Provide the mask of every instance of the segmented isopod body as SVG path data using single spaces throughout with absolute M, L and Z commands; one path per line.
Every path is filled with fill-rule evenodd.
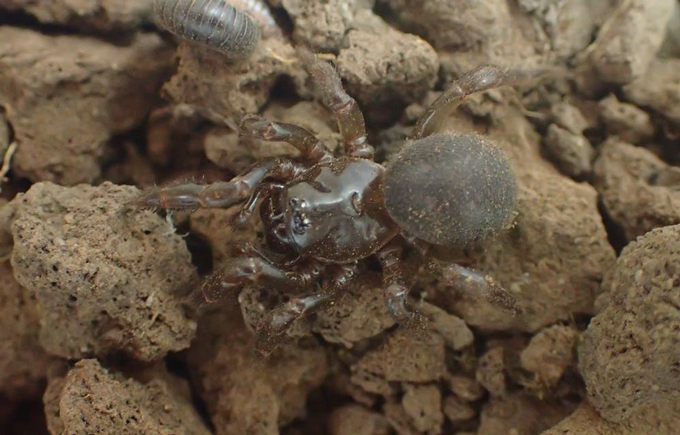
M 260 33 L 259 28 L 251 17 L 235 8 L 232 4 L 224 0 L 154 0 L 155 10 L 161 24 L 172 33 L 186 40 L 206 46 L 223 54 L 231 59 L 245 58 L 253 52 L 260 40 Z
M 260 29 L 265 37 L 270 37 L 272 36 L 281 37 L 282 33 L 269 8 L 263 0 L 230 0 L 230 3 L 236 7 L 249 15 L 260 25 Z

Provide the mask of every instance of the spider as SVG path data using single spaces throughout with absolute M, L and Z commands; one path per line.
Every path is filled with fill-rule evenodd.
M 206 185 L 187 183 L 169 186 L 142 194 L 137 203 L 148 208 L 171 210 L 194 210 L 200 208 L 226 208 L 244 202 L 237 219 L 243 223 L 259 208 L 259 216 L 264 226 L 263 247 L 228 260 L 219 266 L 210 285 L 203 285 L 203 296 L 208 303 L 250 285 L 296 291 L 297 296 L 268 312 L 263 325 L 254 328 L 269 336 L 281 335 L 295 319 L 319 308 L 348 286 L 357 275 L 360 261 L 375 255 L 382 268 L 385 300 L 390 313 L 399 323 L 408 322 L 417 312 L 409 302 L 409 287 L 403 275 L 402 254 L 403 239 L 421 246 L 438 245 L 465 246 L 489 237 L 509 226 L 515 214 L 516 200 L 516 178 L 504 154 L 486 139 L 476 134 L 436 133 L 444 119 L 470 94 L 514 82 L 515 74 L 492 66 L 483 66 L 463 76 L 452 84 L 420 117 L 401 150 L 386 166 L 374 162 L 374 148 L 368 143 L 364 117 L 355 100 L 346 93 L 334 66 L 301 49 L 299 54 L 323 103 L 335 115 L 344 144 L 344 154 L 336 157 L 310 132 L 298 126 L 270 121 L 258 116 L 246 116 L 240 123 L 240 134 L 268 141 L 285 141 L 300 150 L 302 159 L 272 158 L 259 161 L 248 170 L 227 182 L 218 182 Z M 497 295 L 504 306 L 513 307 L 512 297 L 497 288 L 493 281 L 457 264 L 447 272 L 479 291 Z M 322 279 L 326 286 L 318 288 Z

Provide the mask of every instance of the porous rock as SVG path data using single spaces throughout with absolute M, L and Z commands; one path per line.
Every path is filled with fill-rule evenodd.
M 207 435 L 211 433 L 202 421 L 191 402 L 176 385 L 179 381 L 168 374 L 158 373 L 148 381 L 142 382 L 108 370 L 100 365 L 97 360 L 88 359 L 77 362 L 64 378 L 52 378 L 43 399 L 45 404 L 48 427 L 52 435 L 109 434 L 150 434 Z
M 401 402 L 406 415 L 409 417 L 411 425 L 420 433 L 436 435 L 442 433 L 442 427 L 444 419 L 442 411 L 442 399 L 438 386 L 429 384 L 425 385 L 407 385 L 405 387 L 405 392 Z
M 595 154 L 595 150 L 588 140 L 582 135 L 573 133 L 555 124 L 551 124 L 548 129 L 547 134 L 544 140 L 547 152 L 551 158 L 561 170 L 565 174 L 574 178 L 582 178 L 586 176 L 591 172 L 593 159 Z
M 534 27 L 531 18 L 520 11 L 505 0 L 480 1 L 466 0 L 451 2 L 447 1 L 411 0 L 380 0 L 388 12 L 387 16 L 394 25 L 401 30 L 413 33 L 422 37 L 437 49 L 442 69 L 442 74 L 447 82 L 485 63 L 497 65 L 532 67 L 541 61 L 536 54 L 543 43 L 537 43 L 535 35 L 526 30 Z M 579 25 L 586 20 L 575 20 Z M 569 26 L 569 19 L 566 24 L 560 28 Z
M 11 222 L 15 207 L 15 203 L 8 202 L 6 199 L 0 198 L 0 260 L 8 259 L 11 253 L 13 242 L 11 231 Z
M 0 8 L 12 11 L 20 11 L 30 14 L 42 23 L 49 24 L 57 24 L 85 31 L 110 32 L 132 31 L 144 24 L 152 21 L 153 7 L 153 0 L 50 0 L 37 2 L 32 0 L 0 0 Z
M 279 38 L 264 39 L 251 56 L 246 59 L 233 62 L 228 61 L 222 55 L 207 48 L 186 42 L 181 42 L 177 50 L 178 64 L 177 70 L 171 80 L 165 84 L 163 89 L 166 96 L 175 103 L 188 105 L 215 123 L 224 124 L 237 131 L 239 121 L 243 114 L 259 113 L 260 109 L 268 99 L 271 90 L 279 78 L 285 75 L 292 77 L 294 82 L 301 86 L 304 76 L 296 58 L 295 51 L 291 45 Z
M 436 51 L 425 41 L 417 36 L 396 31 L 388 26 L 383 29 L 367 31 L 363 30 L 352 30 L 347 36 L 347 46 L 341 50 L 337 60 L 337 66 L 340 76 L 345 80 L 348 93 L 364 105 L 380 105 L 382 111 L 387 103 L 409 104 L 422 98 L 433 86 L 437 78 L 439 63 Z
M 51 181 L 67 185 L 93 181 L 99 178 L 109 139 L 114 135 L 129 131 L 144 120 L 171 66 L 173 52 L 156 34 L 137 34 L 129 45 L 116 45 L 94 38 L 63 35 L 46 35 L 27 29 L 5 26 L 0 29 L 0 103 L 6 110 L 5 117 L 14 129 L 14 139 L 18 147 L 12 161 L 12 168 L 17 175 L 27 177 L 33 181 Z
M 484 407 L 481 414 L 480 424 L 477 434 L 482 435 L 512 434 L 517 435 L 530 435 L 537 434 L 553 426 L 573 411 L 574 405 L 567 402 L 560 403 L 540 400 L 526 395 L 521 392 L 517 392 L 507 397 L 501 398 L 493 398 Z
M 1 160 L 7 150 L 10 143 L 10 131 L 9 126 L 2 112 L 0 112 L 0 158 Z
M 452 393 L 457 397 L 466 402 L 473 402 L 480 399 L 484 395 L 484 390 L 480 384 L 474 378 L 463 375 L 453 374 L 448 380 L 449 386 Z
M 395 323 L 387 308 L 385 301 L 381 277 L 379 275 L 366 273 L 362 276 L 337 298 L 332 305 L 319 311 L 316 316 L 312 325 L 312 330 L 321 334 L 325 340 L 331 343 L 340 343 L 349 348 L 362 340 L 376 336 L 394 325 Z
M 652 109 L 671 122 L 676 128 L 680 128 L 680 78 L 678 72 L 680 65 L 680 59 L 672 58 L 654 60 L 643 76 L 631 83 L 623 87 L 623 93 L 632 102 L 641 107 Z
M 368 352 L 351 367 L 352 374 L 351 381 L 367 391 L 379 394 L 388 395 L 393 393 L 387 383 L 394 382 L 407 382 L 420 383 L 437 381 L 444 376 L 446 369 L 444 357 L 445 353 L 444 340 L 437 334 L 428 330 L 416 331 L 398 328 L 377 348 Z
M 598 0 L 573 0 L 566 2 L 557 2 L 553 0 L 518 0 L 517 3 L 522 11 L 532 17 L 536 27 L 537 48 L 541 50 L 541 43 L 547 45 L 560 57 L 568 58 L 586 47 L 591 41 L 596 30 L 610 11 L 610 3 Z
M 396 0 L 383 3 L 398 14 L 399 23 L 408 30 L 421 35 L 439 49 L 446 48 L 469 48 L 501 39 L 501 35 L 504 30 L 503 25 L 499 25 L 498 21 L 505 21 L 503 16 L 508 10 L 503 0 L 495 0 L 487 2 L 477 2 L 468 0 L 457 2 L 433 2 L 425 0 Z
M 652 402 L 675 401 L 680 395 L 680 374 L 676 369 L 680 363 L 680 349 L 677 332 L 680 326 L 680 269 L 677 265 L 680 258 L 680 225 L 674 225 L 653 230 L 626 246 L 622 252 L 611 275 L 605 283 L 607 292 L 604 307 L 591 321 L 579 345 L 579 368 L 587 387 L 589 400 L 605 419 L 616 422 L 621 421 L 641 406 Z
M 637 144 L 642 143 L 652 138 L 655 130 L 649 115 L 643 110 L 634 105 L 618 101 L 616 95 L 612 94 L 599 102 L 599 105 L 601 118 L 609 135 L 619 137 L 622 141 L 633 144 Z
M 443 405 L 443 412 L 447 419 L 454 424 L 458 424 L 470 420 L 475 417 L 477 412 L 471 404 L 466 402 L 455 396 L 452 395 L 445 398 Z
M 429 320 L 428 327 L 437 332 L 444 340 L 447 346 L 454 350 L 460 350 L 471 345 L 474 341 L 474 337 L 473 333 L 464 321 L 460 318 L 447 312 L 436 306 L 423 301 L 419 306 L 420 312 L 427 316 Z
M 245 326 L 238 311 L 232 306 L 209 314 L 203 318 L 199 335 L 194 346 L 189 349 L 188 363 L 201 396 L 205 402 L 218 435 L 238 435 L 249 433 L 277 435 L 281 428 L 304 415 L 309 393 L 320 385 L 327 377 L 329 370 L 326 353 L 320 346 L 310 343 L 304 347 L 291 344 L 282 344 L 266 358 L 255 351 L 255 338 Z
M 207 243 L 211 249 L 213 270 L 219 267 L 222 262 L 239 254 L 239 249 L 247 244 L 256 242 L 256 232 L 253 225 L 248 224 L 243 227 L 236 227 L 233 222 L 240 210 L 239 206 L 226 209 L 200 209 L 190 214 L 189 218 L 191 233 Z
M 16 206 L 11 227 L 14 243 L 11 259 L 17 281 L 36 298 L 41 325 L 40 342 L 48 352 L 68 358 L 79 358 L 122 351 L 136 358 L 147 361 L 161 358 L 168 352 L 187 348 L 194 334 L 195 324 L 187 315 L 181 304 L 182 297 L 195 284 L 196 276 L 184 241 L 166 221 L 149 211 L 136 210 L 127 204 L 140 194 L 135 187 L 121 187 L 106 183 L 96 187 L 84 185 L 69 188 L 47 183 L 35 183 L 28 192 L 12 201 Z
M 630 241 L 655 228 L 680 223 L 680 192 L 673 188 L 680 179 L 679 175 L 674 175 L 678 168 L 667 165 L 649 150 L 628 144 L 614 137 L 606 141 L 600 148 L 600 154 L 594 165 L 594 184 L 600 195 L 601 200 L 608 215 L 623 231 L 625 238 Z
M 680 400 L 675 399 L 661 402 L 640 407 L 637 412 L 622 422 L 615 423 L 603 419 L 592 405 L 585 401 L 570 415 L 551 428 L 541 433 L 541 435 L 565 435 L 569 434 L 588 435 L 604 435 L 608 434 L 625 435 L 648 435 L 652 433 L 656 435 L 676 435 L 680 418 Z
M 602 26 L 598 35 L 590 50 L 590 61 L 598 72 L 602 81 L 617 84 L 627 84 L 639 78 L 647 71 L 660 48 L 664 38 L 667 26 L 675 6 L 675 0 L 631 0 L 618 3 L 617 8 Z
M 578 337 L 578 333 L 574 328 L 560 325 L 553 325 L 538 332 L 531 340 L 528 345 L 520 354 L 521 367 L 534 374 L 538 383 L 545 387 L 555 387 L 567 368 L 575 366 L 576 362 L 576 344 Z
M 496 346 L 488 350 L 480 357 L 476 373 L 476 381 L 487 390 L 491 396 L 504 396 L 507 392 L 507 383 L 505 373 L 504 350 L 502 346 Z
M 390 432 L 390 428 L 385 417 L 381 414 L 372 411 L 360 405 L 352 404 L 335 408 L 328 418 L 327 426 L 329 435 L 388 435 Z
M 257 161 L 265 158 L 276 157 L 299 157 L 301 153 L 293 146 L 283 142 L 271 142 L 247 137 L 229 129 L 218 127 L 207 132 L 204 143 L 207 157 L 220 167 L 228 169 L 235 174 L 240 174 Z M 309 131 L 323 144 L 332 151 L 336 150 L 342 140 L 337 130 L 337 122 L 330 112 L 319 103 L 307 101 L 302 101 L 288 108 L 278 104 L 273 104 L 264 111 L 263 117 L 272 121 L 287 123 L 302 127 Z
M 348 30 L 355 26 L 357 15 L 364 11 L 370 11 L 375 0 L 330 0 L 322 2 L 312 2 L 304 0 L 281 0 L 281 3 L 293 20 L 295 25 L 292 38 L 299 44 L 310 47 L 316 51 L 324 53 L 337 52 L 344 40 Z
M 28 294 L 14 279 L 9 261 L 5 260 L 0 263 L 0 343 L 4 343 L 0 347 L 0 394 L 14 400 L 29 399 L 39 396 L 49 366 L 52 360 L 39 345 L 38 336 L 40 327 L 35 305 L 35 298 Z
M 587 119 L 579 108 L 568 102 L 561 101 L 558 103 L 552 105 L 550 110 L 553 123 L 562 128 L 576 135 L 582 135 L 585 129 L 593 126 L 591 121 Z

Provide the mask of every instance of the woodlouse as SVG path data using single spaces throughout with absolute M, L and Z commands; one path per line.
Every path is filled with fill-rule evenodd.
M 154 0 L 154 7 L 161 24 L 172 33 L 184 39 L 208 47 L 221 53 L 230 59 L 240 59 L 249 56 L 257 46 L 260 40 L 260 31 L 258 26 L 250 16 L 241 11 L 225 0 Z

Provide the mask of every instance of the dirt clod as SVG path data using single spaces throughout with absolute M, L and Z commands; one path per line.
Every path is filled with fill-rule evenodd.
M 589 399 L 604 418 L 614 422 L 621 421 L 642 405 L 666 400 L 671 401 L 680 389 L 680 375 L 675 368 L 680 364 L 680 353 L 677 343 L 677 331 L 680 327 L 680 315 L 677 307 L 680 303 L 680 269 L 676 266 L 680 255 L 680 226 L 676 225 L 653 230 L 628 245 L 622 252 L 611 275 L 606 282 L 606 305 L 592 320 L 579 346 L 579 367 L 587 386 Z
M 293 35 L 294 40 L 299 44 L 310 47 L 319 52 L 337 52 L 343 42 L 348 30 L 354 27 L 357 15 L 364 11 L 369 11 L 375 0 L 331 0 L 323 2 L 311 2 L 303 0 L 281 0 L 282 5 L 293 20 L 295 25 Z
M 270 92 L 277 80 L 286 75 L 296 78 L 296 83 L 301 83 L 304 76 L 296 66 L 297 62 L 293 47 L 283 40 L 276 38 L 269 38 L 262 41 L 260 45 L 248 59 L 232 62 L 227 61 L 218 53 L 203 47 L 184 42 L 180 43 L 177 52 L 179 61 L 176 73 L 164 87 L 165 94 L 175 103 L 188 105 L 195 108 L 200 113 L 220 125 L 227 125 L 235 132 L 242 115 L 246 113 L 257 113 L 267 100 Z
M 41 22 L 47 24 L 57 24 L 84 31 L 113 32 L 132 31 L 144 24 L 150 23 L 152 19 L 153 0 L 51 0 L 36 2 L 32 0 L 0 0 L 0 8 L 12 11 L 23 11 L 33 16 Z
M 442 378 L 445 372 L 444 349 L 444 341 L 438 334 L 428 331 L 411 331 L 398 328 L 380 347 L 369 352 L 352 367 L 352 381 L 362 386 L 361 378 L 363 374 L 370 374 L 388 382 L 411 382 L 418 383 L 436 381 Z M 416 334 L 418 340 L 414 340 L 412 334 Z
M 51 36 L 25 29 L 4 26 L 0 31 L 0 40 L 12 42 L 0 45 L 0 105 L 6 108 L 5 116 L 14 129 L 14 139 L 18 147 L 11 166 L 16 173 L 35 181 L 49 181 L 69 185 L 95 181 L 101 176 L 101 165 L 110 151 L 107 144 L 113 135 L 126 132 L 139 125 L 147 114 L 163 81 L 169 73 L 173 52 L 156 34 L 139 34 L 127 46 L 118 46 L 98 39 L 72 36 Z
M 587 139 L 581 135 L 573 133 L 553 123 L 548 129 L 545 139 L 546 148 L 548 153 L 563 173 L 573 178 L 579 179 L 585 177 L 591 172 L 593 159 L 595 154 L 595 150 Z
M 677 178 L 673 174 L 678 169 L 668 165 L 647 149 L 630 145 L 613 136 L 600 147 L 600 154 L 594 165 L 595 178 L 594 182 L 609 217 L 621 227 L 627 240 L 631 241 L 655 228 L 680 223 L 680 192 L 673 188 Z
M 39 395 L 50 363 L 51 359 L 39 345 L 38 336 L 40 327 L 35 305 L 35 299 L 24 289 L 14 279 L 9 261 L 5 260 L 0 263 L 0 343 L 4 343 L 0 348 L 0 394 L 13 400 L 27 399 Z
M 599 107 L 601 111 L 600 115 L 608 133 L 610 135 L 619 137 L 622 141 L 633 144 L 641 144 L 651 139 L 654 133 L 654 127 L 648 114 L 637 106 L 619 101 L 616 96 L 612 94 L 599 102 Z
M 328 430 L 329 435 L 386 435 L 390 432 L 388 423 L 384 416 L 378 413 L 372 412 L 362 406 L 356 405 L 347 405 L 335 409 L 329 417 L 328 422 Z
M 218 435 L 238 435 L 246 433 L 278 435 L 279 429 L 304 415 L 309 393 L 320 385 L 328 375 L 328 359 L 323 349 L 317 345 L 302 347 L 287 344 L 280 346 L 267 360 L 255 352 L 255 340 L 251 332 L 246 329 L 236 310 L 229 309 L 206 316 L 201 333 L 189 352 L 188 363 L 201 396 L 206 403 Z
M 177 381 L 167 374 L 159 373 L 148 382 L 141 382 L 131 378 L 126 378 L 123 374 L 109 371 L 96 360 L 88 359 L 77 362 L 64 378 L 56 378 L 51 380 L 44 397 L 46 407 L 47 423 L 51 434 L 103 434 L 149 434 L 209 435 L 210 432 L 188 399 L 174 385 Z
M 338 71 L 346 82 L 348 92 L 356 97 L 360 104 L 374 107 L 378 106 L 383 107 L 389 103 L 409 104 L 422 98 L 432 87 L 437 77 L 439 64 L 436 52 L 427 42 L 417 36 L 403 33 L 386 26 L 383 31 L 376 30 L 371 32 L 358 30 L 351 31 L 347 36 L 347 47 L 341 50 L 337 60 Z M 394 43 L 387 45 L 382 43 L 386 37 Z
M 667 26 L 675 6 L 675 0 L 632 0 L 618 3 L 615 11 L 603 25 L 591 49 L 590 59 L 603 81 L 619 84 L 627 84 L 642 76 L 646 72 L 660 48 L 664 38 Z
M 476 375 L 476 380 L 482 386 L 493 396 L 505 396 L 507 392 L 507 385 L 505 373 L 504 350 L 501 346 L 491 348 L 480 357 Z
M 522 368 L 534 374 L 538 383 L 544 387 L 555 387 L 567 368 L 575 366 L 576 360 L 576 355 L 575 351 L 578 334 L 576 330 L 567 326 L 555 325 L 542 330 L 532 338 L 528 345 L 522 352 L 520 356 Z
M 569 414 L 575 407 L 570 403 L 555 403 L 543 401 L 520 393 L 516 393 L 504 398 L 494 398 L 485 406 L 481 414 L 481 422 L 477 435 L 495 435 L 500 434 L 527 435 L 538 434 L 553 426 Z
M 680 66 L 680 59 L 670 58 L 666 59 L 657 59 L 652 63 L 645 74 L 637 80 L 622 88 L 626 97 L 640 107 L 649 108 L 658 113 L 672 123 L 676 129 L 680 129 L 680 80 L 677 73 Z
M 195 331 L 195 322 L 187 318 L 180 299 L 197 281 L 185 243 L 166 221 L 148 211 L 131 211 L 126 204 L 140 193 L 135 187 L 121 187 L 106 183 L 98 187 L 82 185 L 69 188 L 47 183 L 37 183 L 25 194 L 14 200 L 16 207 L 11 227 L 14 243 L 12 262 L 16 278 L 37 301 L 41 325 L 40 343 L 48 352 L 67 358 L 80 358 L 95 355 L 101 356 L 114 351 L 123 351 L 138 359 L 149 361 L 163 357 L 168 352 L 187 348 Z

